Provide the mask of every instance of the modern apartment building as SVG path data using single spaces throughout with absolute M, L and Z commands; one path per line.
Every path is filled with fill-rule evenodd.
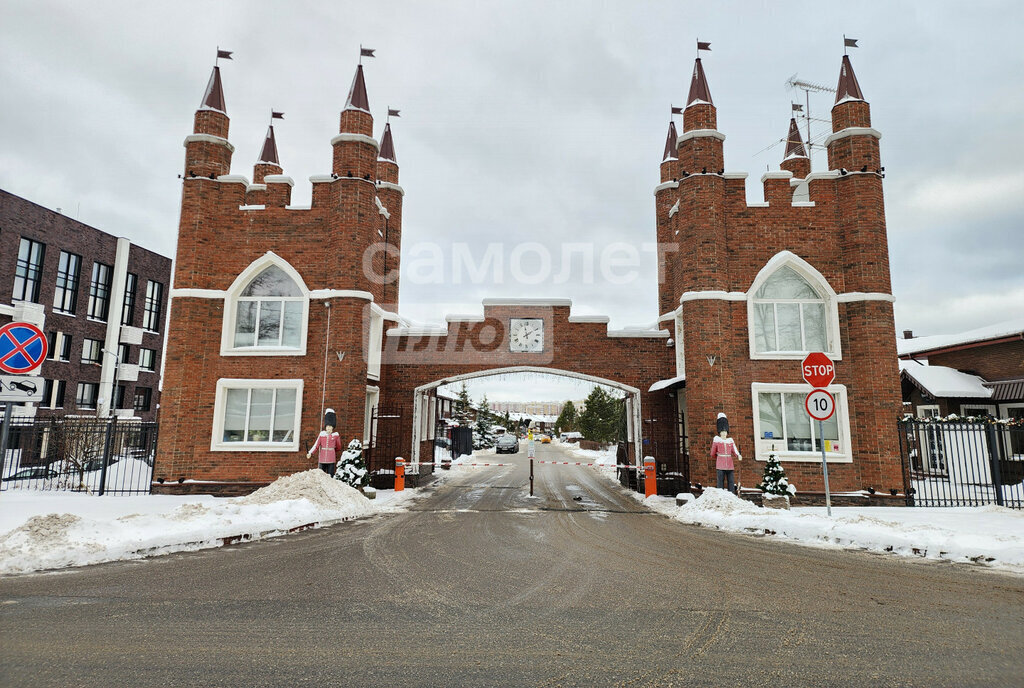
M 31 322 L 47 334 L 49 352 L 38 374 L 45 380 L 43 402 L 16 406 L 13 413 L 20 416 L 111 415 L 155 421 L 159 402 L 160 371 L 166 321 L 171 259 L 141 247 L 0 189 L 0 326 L 12 321 Z

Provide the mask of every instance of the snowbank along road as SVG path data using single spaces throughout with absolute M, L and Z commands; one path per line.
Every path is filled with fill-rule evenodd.
M 56 574 L 13 577 L 0 581 L 0 684 L 7 686 L 365 685 L 452 686 L 988 685 L 1020 685 L 1024 660 L 1024 579 L 966 567 L 804 547 L 683 525 L 654 513 L 589 467 L 538 466 L 534 498 L 529 498 L 525 448 L 511 467 L 455 468 L 445 483 L 405 511 L 268 541 L 134 562 L 105 564 Z M 569 460 L 558 446 L 538 445 L 538 459 Z

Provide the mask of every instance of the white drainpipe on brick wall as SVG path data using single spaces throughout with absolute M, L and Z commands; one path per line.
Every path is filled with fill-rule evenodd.
M 127 276 L 128 261 L 131 244 L 127 238 L 118 238 L 110 294 L 106 333 L 102 358 L 100 385 L 97 406 L 97 416 L 105 418 L 110 414 L 114 393 L 115 378 L 118 361 L 116 355 L 119 349 L 121 325 Z

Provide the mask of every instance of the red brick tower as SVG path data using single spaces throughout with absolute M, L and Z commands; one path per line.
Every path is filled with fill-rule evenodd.
M 805 179 L 810 173 L 811 168 L 810 160 L 801 137 L 795 118 L 791 118 L 786 144 L 785 156 L 779 169 L 791 171 L 795 179 Z
M 385 126 L 376 168 L 377 194 L 381 204 L 380 213 L 384 221 L 383 239 L 388 248 L 378 254 L 381 265 L 374 272 L 383 277 L 382 300 L 383 306 L 397 313 L 399 297 L 399 274 L 402 231 L 402 207 L 404 191 L 399 184 L 399 167 L 397 162 L 391 128 L 389 121 Z
M 678 136 L 674 121 L 670 120 L 666 142 L 660 167 L 660 184 L 655 188 L 657 228 L 657 240 L 660 248 L 658 269 L 659 291 L 659 315 L 675 310 L 678 304 L 678 297 L 674 291 L 676 259 L 674 248 L 678 245 L 674 229 L 671 225 L 671 219 L 679 210 L 676 191 L 678 187 L 678 165 L 677 146 Z
M 401 196 L 392 146 L 379 199 L 377 191 L 378 142 L 374 139 L 362 66 L 358 67 L 340 119 L 340 133 L 333 138 L 333 174 L 314 176 L 311 207 L 291 207 L 292 178 L 283 175 L 273 126 L 268 131 L 250 183 L 244 176 L 229 174 L 232 152 L 219 70 L 215 68 L 195 120 L 194 133 L 187 138 L 181 214 L 170 314 L 161 419 L 162 434 L 155 478 L 167 485 L 181 478 L 226 483 L 215 491 L 243 490 L 312 465 L 305 454 L 320 428 L 324 407 L 336 409 L 337 429 L 346 440 L 363 437 L 368 384 L 379 380 L 379 352 L 385 315 L 379 305 L 385 285 L 364 262 L 387 233 L 401 237 Z M 387 267 L 397 267 L 397 257 Z
M 845 288 L 847 292 L 870 294 L 891 294 L 891 286 L 882 179 L 884 175 L 879 152 L 880 133 L 871 127 L 870 106 L 864 98 L 848 55 L 843 55 L 836 98 L 832 111 L 833 134 L 825 140 L 830 170 L 839 170 L 836 188 Z M 899 464 L 888 459 L 899 455 L 896 433 L 888 431 L 901 409 L 892 300 L 867 299 L 845 303 L 846 330 L 843 345 L 851 360 L 864 361 L 851 375 L 851 404 L 855 403 L 858 420 L 866 429 L 877 428 L 879 432 L 862 432 L 860 445 L 866 456 L 874 460 L 862 467 L 864 485 L 888 487 L 899 483 L 900 475 Z

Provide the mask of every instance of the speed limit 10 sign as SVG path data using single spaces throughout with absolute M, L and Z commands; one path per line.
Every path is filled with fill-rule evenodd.
M 808 414 L 813 418 L 820 421 L 828 420 L 835 413 L 835 399 L 828 391 L 821 389 L 815 389 L 808 394 L 805 400 L 805 408 Z

